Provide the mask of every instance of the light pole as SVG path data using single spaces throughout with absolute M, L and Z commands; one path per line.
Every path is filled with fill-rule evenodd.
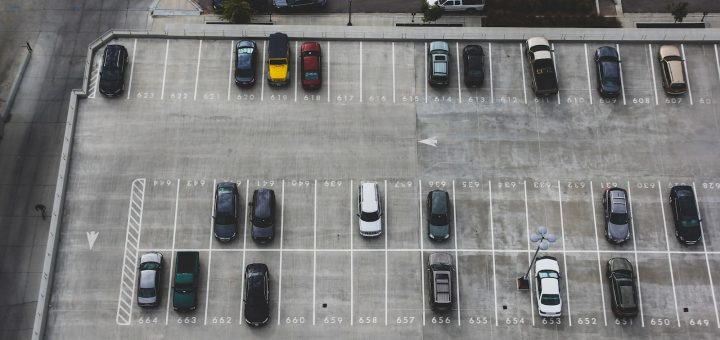
M 528 276 L 531 269 L 534 263 L 539 250 L 545 250 L 549 249 L 549 244 L 556 241 L 555 235 L 548 232 L 547 228 L 543 226 L 540 226 L 535 234 L 530 235 L 530 241 L 537 243 L 537 248 L 526 272 L 524 276 L 517 278 L 517 288 L 520 290 L 529 290 L 530 284 Z
M 347 26 L 352 26 L 351 18 L 352 8 L 352 0 L 348 0 L 348 21 Z

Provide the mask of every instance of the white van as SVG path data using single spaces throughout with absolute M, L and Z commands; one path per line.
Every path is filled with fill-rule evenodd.
M 359 218 L 359 231 L 362 236 L 371 237 L 375 237 L 382 234 L 382 210 L 379 195 L 379 191 L 377 183 L 371 182 L 366 183 L 362 183 L 359 187 L 358 209 L 359 213 L 357 215 Z
M 444 11 L 464 11 L 471 12 L 482 11 L 485 6 L 485 0 L 426 0 L 430 6 L 437 4 L 442 7 L 444 7 Z

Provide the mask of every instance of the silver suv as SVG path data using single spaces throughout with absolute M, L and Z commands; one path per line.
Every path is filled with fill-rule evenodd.
M 428 54 L 429 54 L 428 63 L 429 61 L 429 82 L 431 86 L 449 86 L 449 67 L 450 55 L 448 43 L 443 41 L 435 41 L 430 43 Z
M 377 183 L 371 182 L 363 183 L 359 186 L 358 208 L 359 226 L 360 235 L 368 237 L 375 237 L 382 234 L 382 210 L 380 200 L 379 191 Z

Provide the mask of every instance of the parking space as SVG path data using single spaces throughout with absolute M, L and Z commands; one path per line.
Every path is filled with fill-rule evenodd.
M 179 191 L 177 181 L 173 180 L 153 180 L 148 182 L 144 195 L 143 201 L 142 224 L 141 236 L 139 242 L 140 248 L 147 249 L 163 249 L 170 248 L 172 244 L 176 203 L 176 195 Z
M 351 282 L 352 272 L 359 274 L 364 274 L 364 271 L 354 271 L 354 266 L 350 264 L 351 258 L 351 253 L 344 251 L 330 251 L 317 253 L 317 262 L 315 292 L 316 296 L 315 301 L 315 321 L 317 325 L 328 326 L 341 326 L 347 323 L 352 323 L 352 318 L 353 294 L 352 290 L 353 286 Z M 375 282 L 377 286 L 373 295 L 383 295 L 384 291 L 379 284 Z M 374 270 L 383 274 L 383 270 L 382 266 L 377 265 Z M 359 257 L 356 254 L 355 261 Z M 384 279 L 384 274 L 380 277 Z
M 214 101 L 228 100 L 228 92 L 229 86 L 234 86 L 231 76 L 234 72 L 233 64 L 234 46 L 235 41 L 215 40 L 203 41 L 200 51 L 200 58 L 197 83 L 197 90 L 194 90 L 193 99 L 197 100 Z
M 362 77 L 361 60 L 362 56 L 360 42 L 332 42 L 329 49 L 329 56 L 325 58 L 328 60 L 330 73 L 326 80 L 329 84 L 331 98 L 329 102 L 346 104 L 353 103 L 360 103 L 362 98 L 362 86 L 361 81 Z
M 459 298 L 461 311 L 462 325 L 470 326 L 471 325 L 473 329 L 477 328 L 492 327 L 500 324 L 499 315 L 495 307 L 497 302 L 495 298 L 496 284 L 493 269 L 493 257 L 491 252 L 462 251 L 459 255 L 459 262 L 456 268 L 459 272 Z M 456 325 L 456 315 L 451 313 L 446 316 L 451 318 L 452 323 Z M 431 311 L 427 311 L 429 317 L 433 316 Z
M 170 41 L 138 39 L 136 51 L 131 58 L 135 62 L 131 64 L 132 76 L 130 84 L 130 89 L 132 92 L 128 99 L 146 99 L 157 100 L 161 99 L 165 80 L 166 72 L 167 59 Z
M 488 85 L 475 90 L 478 94 L 477 102 L 481 104 L 486 104 L 489 102 L 520 104 L 527 104 L 528 95 L 527 91 L 532 91 L 527 88 L 524 75 L 526 71 L 524 56 L 522 50 L 522 44 L 488 43 L 479 45 L 486 50 L 486 80 L 485 84 L 492 84 L 493 98 L 488 96 L 487 89 Z M 492 80 L 489 76 L 492 69 Z M 531 99 L 535 96 L 530 93 Z
M 566 104 L 571 106 L 573 110 L 582 112 L 586 110 L 587 105 L 593 105 L 593 99 L 592 98 L 593 90 L 590 82 L 589 65 L 591 61 L 592 51 L 588 52 L 587 44 L 568 44 L 560 43 L 558 44 L 553 44 L 556 65 L 561 65 L 557 71 L 561 105 Z
M 386 275 L 385 268 L 385 256 L 384 252 L 376 251 L 353 252 L 353 265 L 352 267 L 355 272 L 353 276 L 353 320 L 352 324 L 356 326 L 371 326 L 384 325 L 385 321 L 385 302 L 388 297 L 385 293 L 385 279 Z M 406 263 L 410 266 L 414 263 Z
M 161 91 L 161 99 L 166 100 L 177 100 L 182 101 L 189 100 L 193 100 L 195 84 L 199 78 L 198 69 L 199 58 L 201 55 L 202 41 L 186 40 L 172 40 L 168 40 L 167 50 L 167 54 L 171 62 L 167 63 L 165 67 L 165 74 L 163 78 L 163 87 Z
M 360 57 L 363 63 L 360 63 L 362 80 L 359 82 L 362 86 L 362 100 L 368 104 L 381 103 L 392 103 L 392 94 L 395 86 L 393 73 L 395 65 L 393 61 L 393 52 L 392 45 L 385 42 L 361 42 L 362 53 Z
M 426 236 L 418 231 L 419 216 L 418 181 L 409 179 L 388 180 L 388 190 L 383 192 L 384 198 L 384 203 L 388 203 L 385 213 L 386 230 L 385 235 L 388 249 L 417 249 L 420 245 L 420 237 Z
M 291 180 L 286 182 L 282 208 L 283 210 L 283 225 L 282 244 L 285 249 L 314 249 L 316 246 L 316 218 L 315 201 L 317 192 L 315 182 L 310 180 Z
M 350 246 L 350 238 L 358 231 L 351 226 L 356 218 L 352 212 L 357 198 L 352 195 L 352 182 L 340 180 L 324 180 L 318 183 L 318 187 L 317 206 L 321 208 L 317 212 L 318 217 L 317 228 L 317 247 L 321 249 L 348 249 Z
M 488 183 L 480 179 L 475 180 L 460 180 L 455 182 L 455 189 L 453 201 L 455 215 L 454 218 L 455 233 L 453 237 L 457 236 L 457 245 L 458 249 L 492 249 L 492 242 L 490 224 L 490 204 Z M 496 235 L 505 235 L 506 233 L 499 228 Z M 496 242 L 502 238 L 502 236 L 496 236 Z
M 696 182 L 695 190 L 700 212 L 700 216 L 702 220 L 704 244 L 708 251 L 720 251 L 720 234 L 716 231 L 715 227 L 720 221 L 720 183 L 709 181 Z

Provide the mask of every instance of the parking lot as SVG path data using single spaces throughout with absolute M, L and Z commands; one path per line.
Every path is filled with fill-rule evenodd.
M 323 87 L 318 91 L 305 91 L 298 85 L 297 42 L 291 40 L 290 86 L 271 89 L 260 75 L 254 88 L 240 89 L 232 82 L 233 40 L 117 39 L 131 54 L 124 97 L 108 99 L 96 92 L 97 66 L 91 72 L 90 97 L 80 103 L 48 332 L 58 338 L 77 338 L 81 332 L 99 337 L 107 332 L 135 337 L 189 335 L 193 337 L 337 337 L 348 334 L 393 338 L 450 336 L 475 339 L 480 333 L 510 340 L 531 335 L 581 338 L 685 336 L 712 339 L 720 332 L 715 283 L 720 265 L 720 175 L 718 169 L 720 69 L 716 44 L 679 44 L 687 64 L 690 93 L 671 97 L 663 93 L 656 58 L 658 43 L 554 42 L 560 90 L 558 96 L 537 99 L 529 87 L 529 76 L 520 41 L 475 42 L 485 49 L 485 86 L 467 89 L 461 81 L 461 51 L 469 42 L 451 42 L 450 87 L 427 87 L 425 42 L 323 41 Z M 245 231 L 229 244 L 221 244 L 212 237 L 212 201 L 214 184 L 226 180 L 237 182 L 244 204 L 255 188 L 268 187 L 276 191 L 280 212 L 277 237 L 270 245 L 256 245 Z M 518 291 L 514 280 L 526 272 L 535 249 L 528 236 L 542 224 L 559 237 L 547 252 L 560 262 L 563 317 L 538 318 L 534 291 Z M 200 251 L 202 270 L 198 310 L 180 315 L 171 309 L 168 290 L 173 253 L 185 250 Z M 243 267 L 256 261 L 269 265 L 271 276 L 271 319 L 264 329 L 250 329 L 242 320 Z M 703 220 L 704 243 L 686 248 L 677 241 L 667 199 L 669 188 L 679 182 L 694 186 Z M 605 264 L 612 257 L 626 257 L 636 266 L 641 312 L 635 319 L 619 319 L 612 314 Z M 424 266 L 430 252 L 450 252 L 456 264 L 455 305 L 449 313 L 430 311 Z M 633 238 L 622 246 L 610 245 L 603 236 L 602 191 L 614 185 L 629 189 L 632 210 Z M 135 258 L 148 250 L 165 254 L 162 306 L 143 310 L 134 303 Z M 357 186 L 363 181 L 379 182 L 384 207 L 385 233 L 377 239 L 366 239 L 357 234 Z M 446 242 L 430 242 L 422 209 L 428 190 L 447 189 L 453 202 L 453 236 Z M 623 93 L 615 100 L 598 97 L 593 55 L 597 46 L 614 45 L 621 54 Z M 88 247 L 86 232 L 100 233 L 92 250 Z M 437 140 L 436 147 L 417 142 L 425 139 Z M 262 55 L 266 42 L 257 41 Z

